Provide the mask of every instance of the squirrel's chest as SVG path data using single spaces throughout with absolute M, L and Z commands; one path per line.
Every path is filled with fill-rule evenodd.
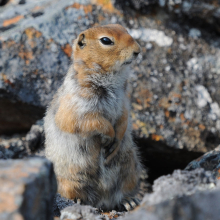
M 115 90 L 117 91 L 113 91 L 107 92 L 106 91 L 105 96 L 99 97 L 98 100 L 97 105 L 97 109 L 101 112 L 107 117 L 112 118 L 114 118 L 121 114 L 123 103 L 123 99 L 125 95 L 123 91 L 121 90 Z

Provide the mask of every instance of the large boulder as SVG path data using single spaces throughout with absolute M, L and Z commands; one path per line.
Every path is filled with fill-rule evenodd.
M 194 1 L 188 0 L 138 0 L 140 1 L 133 0 L 129 0 L 125 1 L 121 0 L 113 0 L 116 6 L 123 10 L 128 7 L 131 7 L 139 11 L 144 14 L 149 14 L 158 10 L 161 9 L 170 14 L 168 15 L 170 16 L 174 15 L 174 18 L 178 18 L 178 21 L 189 22 L 187 21 L 193 22 L 193 24 L 201 27 L 202 26 L 208 27 L 210 29 L 215 31 L 220 32 L 220 26 L 219 22 L 220 16 L 220 0 L 192 0 Z
M 153 220 L 186 220 L 190 219 L 197 220 L 204 220 L 208 219 L 217 220 L 219 219 L 220 211 L 219 206 L 220 192 L 219 183 L 216 183 L 210 172 L 205 171 L 201 169 L 198 169 L 190 172 L 188 171 L 175 171 L 172 175 L 164 176 L 156 180 L 153 186 L 153 194 L 146 194 L 142 202 L 141 206 L 132 213 L 127 215 L 124 219 L 126 220 L 137 219 L 142 220 L 146 219 Z
M 35 159 L 21 160 L 0 160 L 0 219 L 3 220 L 13 219 L 44 220 L 53 220 L 53 202 L 56 191 L 56 181 L 54 172 L 52 164 L 48 161 L 44 159 L 36 158 Z
M 208 152 L 202 156 L 198 158 L 197 159 L 190 162 L 185 169 L 186 170 L 190 171 L 193 170 L 200 168 L 202 168 L 208 171 L 211 171 L 213 175 L 216 179 L 220 179 L 220 146 L 219 146 L 213 150 Z
M 209 32 L 204 29 L 196 29 L 193 25 L 180 23 L 176 20 L 169 19 L 168 15 L 160 11 L 153 17 L 141 15 L 127 6 L 126 11 L 122 12 L 115 9 L 110 1 L 87 0 L 81 1 L 71 0 L 54 1 L 50 0 L 38 1 L 26 0 L 28 1 L 11 1 L 0 9 L 0 133 L 6 133 L 28 130 L 35 121 L 43 116 L 46 107 L 51 100 L 53 95 L 61 83 L 71 61 L 71 46 L 73 41 L 80 32 L 96 24 L 119 23 L 126 27 L 131 34 L 142 45 L 142 54 L 132 66 L 130 74 L 130 87 L 132 106 L 131 113 L 134 133 L 136 137 L 149 141 L 153 144 L 161 143 L 165 146 L 192 151 L 205 152 L 215 148 L 220 140 L 220 110 L 219 106 L 220 100 L 220 70 L 219 49 L 220 41 L 215 34 Z

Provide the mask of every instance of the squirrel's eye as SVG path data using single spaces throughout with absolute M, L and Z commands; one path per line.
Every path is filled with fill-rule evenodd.
M 105 45 L 113 45 L 114 44 L 113 41 L 106 37 L 104 37 L 100 39 L 101 43 Z

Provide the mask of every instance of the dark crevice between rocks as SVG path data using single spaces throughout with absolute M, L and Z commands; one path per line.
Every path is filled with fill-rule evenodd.
M 29 131 L 32 125 L 39 119 L 41 119 L 44 115 L 45 110 L 36 106 L 28 104 L 18 101 L 12 101 L 6 98 L 0 97 L 0 134 L 5 134 L 9 135 L 14 133 L 18 133 L 25 132 Z
M 26 3 L 26 0 L 20 0 L 19 3 L 20 5 L 21 3 L 21 5 Z
M 9 0 L 0 0 L 0 6 L 3 6 L 7 4 Z
M 149 138 L 141 138 L 135 137 L 135 142 L 139 149 L 141 158 L 143 164 L 148 170 L 148 177 L 149 175 L 148 181 L 152 184 L 154 180 L 158 178 L 163 175 L 171 174 L 174 170 L 179 169 L 183 170 L 190 162 L 204 154 L 201 152 L 196 152 L 190 151 L 183 149 L 178 149 L 172 148 L 163 143 L 159 141 L 155 141 Z
M 35 12 L 37 13 L 32 13 L 32 17 L 34 17 L 35 18 L 40 16 L 44 14 L 44 12 Z
M 0 27 L 0 32 L 3 32 L 13 28 L 17 25 L 13 24 L 5 27 Z

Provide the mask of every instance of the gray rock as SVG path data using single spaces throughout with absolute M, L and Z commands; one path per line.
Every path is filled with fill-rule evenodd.
M 78 22 L 78 16 L 84 17 L 87 16 L 83 9 L 78 9 L 73 4 L 78 2 L 69 0 L 59 1 L 45 0 L 40 3 L 36 1 L 27 0 L 24 4 L 19 5 L 16 1 L 8 4 L 1 9 L 0 22 L 0 105 L 2 106 L 0 120 L 0 133 L 6 132 L 21 131 L 27 130 L 36 120 L 42 118 L 45 107 L 51 99 L 55 91 L 61 83 L 63 77 L 66 73 L 68 68 L 71 54 L 71 45 L 73 40 L 83 29 L 87 29 L 90 23 Z M 90 2 L 85 0 L 79 2 L 85 4 Z M 39 11 L 36 7 L 40 7 Z M 66 7 L 73 5 L 73 7 Z
M 149 216 L 149 219 L 162 220 L 185 220 L 192 219 L 198 220 L 203 219 L 201 220 L 211 219 L 215 220 L 219 219 L 220 210 L 218 204 L 220 197 L 220 190 L 219 186 L 216 186 L 216 182 L 210 172 L 205 171 L 201 169 L 198 169 L 190 172 L 188 171 L 175 171 L 172 175 L 164 176 L 156 180 L 153 187 L 153 194 L 146 194 L 142 202 L 141 206 L 132 213 L 127 215 L 124 219 L 128 220 L 131 219 L 138 219 L 143 220 Z
M 0 136 L 0 159 L 20 159 L 28 156 L 28 152 L 25 146 L 25 140 L 24 135 L 19 135 L 17 134 L 10 136 Z
M 173 14 L 178 15 L 178 20 L 193 20 L 194 22 L 203 26 L 205 24 L 210 26 L 211 25 L 213 29 L 219 32 L 220 30 L 220 26 L 218 20 L 220 17 L 220 1 L 196 0 L 190 1 L 192 0 L 135 0 L 129 0 L 125 1 L 119 0 L 114 0 L 114 4 L 123 11 L 128 9 L 128 7 L 142 12 L 143 13 L 148 14 L 157 11 L 160 6 L 164 11 L 168 11 L 171 16 Z
M 52 206 L 57 186 L 52 164 L 45 159 L 30 159 L 26 160 L 0 160 L 0 219 L 4 220 L 13 219 L 46 220 L 52 220 L 53 218 Z
M 218 84 L 220 83 L 219 66 L 219 57 L 220 51 L 214 44 L 219 45 L 219 40 L 215 39 L 211 41 L 207 38 L 196 39 L 187 37 L 181 33 L 181 27 L 175 23 L 177 33 L 160 25 L 158 29 L 164 29 L 164 35 L 173 40 L 169 47 L 165 47 L 155 42 L 153 48 L 149 51 L 145 48 L 149 41 L 145 41 L 141 35 L 136 37 L 139 38 L 143 49 L 142 56 L 133 67 L 133 71 L 131 75 L 131 83 L 132 117 L 134 133 L 137 137 L 162 143 L 167 146 L 179 149 L 184 149 L 203 152 L 209 151 L 218 146 L 220 139 L 220 110 L 219 106 L 220 102 L 219 96 L 220 92 Z M 142 17 L 141 22 L 147 24 L 146 17 Z M 141 32 L 143 28 L 138 27 L 137 31 Z M 197 49 L 199 44 L 201 50 Z
M 58 192 L 55 197 L 53 207 L 53 211 L 55 216 L 60 216 L 62 210 L 66 208 L 67 207 L 74 205 L 76 203 L 72 200 L 70 200 L 61 196 Z
M 71 58 L 71 44 L 78 34 L 96 23 L 103 24 L 115 22 L 125 25 L 142 46 L 142 53 L 132 66 L 130 84 L 132 107 L 132 121 L 135 136 L 156 142 L 160 142 L 169 147 L 204 152 L 214 149 L 219 144 L 220 138 L 220 87 L 220 66 L 219 51 L 220 39 L 203 29 L 195 31 L 195 27 L 178 23 L 178 20 L 174 21 L 162 12 L 155 16 L 157 20 L 141 15 L 136 19 L 134 12 L 126 11 L 121 13 L 112 7 L 111 2 L 101 7 L 99 1 L 92 4 L 90 0 L 79 1 L 75 0 L 54 1 L 50 0 L 41 1 L 41 5 L 36 1 L 27 0 L 25 4 L 18 4 L 18 1 L 11 1 L 5 6 L 1 8 L 0 23 L 0 133 L 7 133 L 17 131 L 27 131 L 36 120 L 42 118 L 45 108 L 60 85 L 69 65 Z M 179 4 L 182 8 L 187 1 L 160 1 L 161 5 L 172 5 Z M 155 1 L 138 1 L 137 4 L 143 4 L 154 5 Z M 198 1 L 193 2 L 198 5 Z
M 63 220 L 67 219 L 76 220 L 82 219 L 83 220 L 100 220 L 102 219 L 100 215 L 99 216 L 98 211 L 97 209 L 90 206 L 85 206 L 76 204 L 72 206 L 70 206 L 66 208 L 61 211 L 61 215 L 60 219 Z
M 208 152 L 202 156 L 195 160 L 189 163 L 185 169 L 186 170 L 190 171 L 193 170 L 200 168 L 202 168 L 208 171 L 211 171 L 213 175 L 216 179 L 220 179 L 220 146 L 219 146 L 212 151 Z

